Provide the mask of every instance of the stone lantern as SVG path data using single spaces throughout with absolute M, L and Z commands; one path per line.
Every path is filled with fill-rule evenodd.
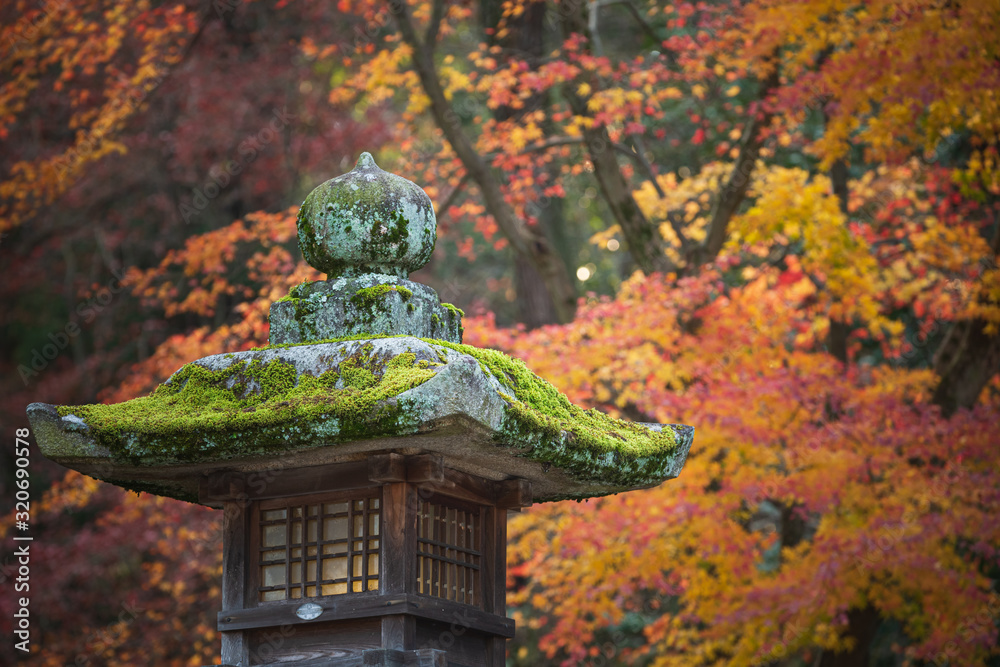
M 693 439 L 691 426 L 630 423 L 577 407 L 521 363 L 495 351 L 461 345 L 461 312 L 406 276 L 428 262 L 436 239 L 436 219 L 430 199 L 417 185 L 381 170 L 366 152 L 351 172 L 320 185 L 304 201 L 298 217 L 298 242 L 306 259 L 329 279 L 297 286 L 271 306 L 270 346 L 210 356 L 185 365 L 148 396 L 113 405 L 62 406 L 34 403 L 27 410 L 42 453 L 57 462 L 113 484 L 222 509 L 224 562 L 221 612 L 222 662 L 229 665 L 452 665 L 501 667 L 514 624 L 505 611 L 506 514 L 536 502 L 593 497 L 656 485 L 679 474 Z

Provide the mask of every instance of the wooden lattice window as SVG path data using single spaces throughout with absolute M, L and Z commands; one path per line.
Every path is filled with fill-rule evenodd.
M 434 497 L 429 500 L 418 499 L 417 555 L 417 592 L 423 594 L 472 605 L 481 605 L 482 529 L 481 507 L 465 506 L 451 500 Z
M 259 514 L 259 600 L 263 602 L 379 590 L 380 521 L 380 499 L 369 494 L 365 496 L 289 505 L 287 499 L 261 502 Z

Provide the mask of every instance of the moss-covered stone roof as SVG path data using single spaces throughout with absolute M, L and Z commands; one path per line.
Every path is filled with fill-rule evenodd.
M 690 446 L 691 428 L 635 424 L 575 406 L 551 385 L 529 371 L 524 364 L 497 351 L 441 341 L 408 337 L 363 338 L 280 346 L 208 357 L 186 365 L 148 396 L 117 404 L 53 407 L 35 403 L 28 411 L 33 420 L 45 421 L 48 442 L 39 441 L 44 454 L 56 459 L 100 458 L 115 469 L 107 474 L 127 479 L 129 469 L 149 471 L 205 462 L 220 466 L 228 460 L 275 460 L 289 452 L 318 448 L 331 453 L 388 450 L 403 444 L 444 454 L 453 467 L 479 473 L 488 469 L 497 477 L 517 476 L 533 479 L 536 500 L 600 495 L 656 484 L 678 473 Z

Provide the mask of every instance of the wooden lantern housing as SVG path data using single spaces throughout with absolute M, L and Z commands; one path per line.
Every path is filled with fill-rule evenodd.
M 258 474 L 219 473 L 204 478 L 200 501 L 224 509 L 223 609 L 219 614 L 223 664 L 248 665 L 318 664 L 327 665 L 466 665 L 470 667 L 502 667 L 506 640 L 513 636 L 514 623 L 506 617 L 505 596 L 506 513 L 531 504 L 530 483 L 523 480 L 494 481 L 446 467 L 440 455 L 406 455 L 375 454 L 362 461 L 282 471 L 264 484 Z M 295 613 L 310 602 L 320 609 L 306 608 L 305 619 Z

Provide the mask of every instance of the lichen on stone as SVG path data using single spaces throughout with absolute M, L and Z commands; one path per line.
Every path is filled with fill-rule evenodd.
M 431 202 L 426 193 L 412 182 L 381 170 L 368 153 L 363 153 L 354 169 L 350 172 L 321 184 L 310 193 L 300 208 L 297 223 L 299 244 L 306 261 L 332 278 L 356 276 L 367 272 L 386 273 L 402 278 L 425 264 L 433 251 L 436 238 L 436 220 Z

